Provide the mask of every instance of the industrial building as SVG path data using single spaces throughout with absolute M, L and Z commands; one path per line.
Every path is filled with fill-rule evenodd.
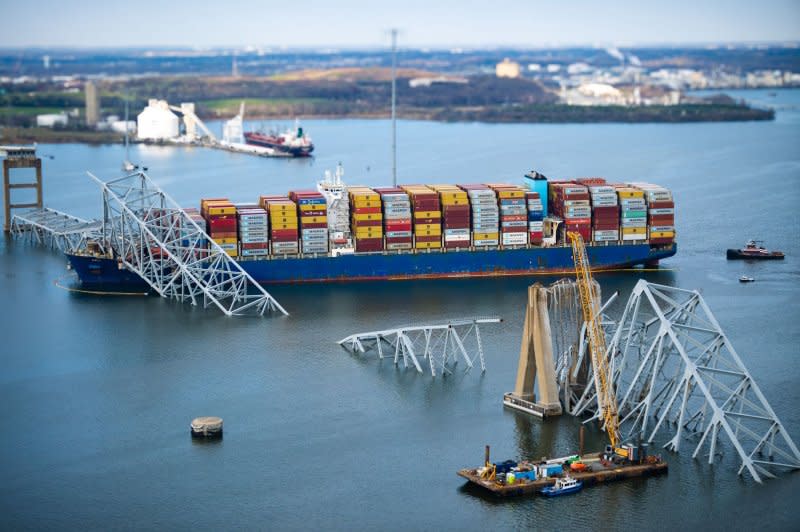
M 177 138 L 180 134 L 180 119 L 170 108 L 168 102 L 164 100 L 150 99 L 147 106 L 137 117 L 137 137 L 141 140 L 145 140 L 156 141 Z
M 496 76 L 500 78 L 516 78 L 520 77 L 520 65 L 516 62 L 512 61 L 508 58 L 506 58 L 501 62 L 496 65 Z
M 36 115 L 36 123 L 37 127 L 45 127 L 66 126 L 68 123 L 68 114 L 61 112 L 63 113 L 47 114 Z
M 98 124 L 100 117 L 100 105 L 99 96 L 96 85 L 92 81 L 87 81 L 84 88 L 85 93 L 86 117 L 86 124 L 89 126 L 95 126 Z

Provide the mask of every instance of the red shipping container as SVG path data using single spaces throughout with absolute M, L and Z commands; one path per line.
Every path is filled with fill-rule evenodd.
M 327 223 L 323 222 L 311 223 L 303 223 L 301 220 L 301 225 L 303 229 L 323 228 L 327 228 L 328 227 Z
M 440 210 L 440 204 L 438 200 L 415 200 L 412 204 L 415 211 L 436 211 Z
M 674 225 L 674 215 L 664 215 L 662 216 L 649 216 L 649 225 L 655 225 L 659 226 Z
M 269 243 L 267 242 L 264 242 L 260 243 L 241 243 L 242 250 L 243 249 L 268 249 L 269 247 Z
M 619 225 L 618 223 L 613 222 L 611 223 L 595 223 L 591 226 L 597 230 L 618 230 L 620 226 Z
M 518 233 L 523 232 L 521 233 L 527 232 L 527 228 L 523 226 L 519 227 L 501 227 L 501 232 L 504 233 Z
M 670 244 L 674 242 L 674 238 L 652 238 L 648 241 L 652 244 Z
M 296 238 L 298 234 L 298 229 L 272 229 L 270 234 L 274 237 L 292 237 Z
M 355 245 L 356 251 L 365 252 L 375 251 L 379 251 L 383 250 L 383 238 L 369 238 L 365 239 L 355 239 Z
M 432 235 L 430 236 L 416 236 L 416 241 L 419 242 L 434 242 L 441 241 L 441 235 Z
M 426 224 L 435 224 L 440 225 L 441 223 L 441 219 L 439 218 L 415 218 L 414 221 L 415 225 Z
M 392 243 L 411 243 L 412 241 L 412 237 L 386 237 L 386 240 L 385 238 L 387 244 Z
M 355 207 L 351 209 L 351 213 L 358 214 L 379 214 L 382 212 L 381 207 Z
M 653 201 L 648 204 L 649 209 L 668 208 L 674 208 L 674 202 L 672 201 Z
M 235 217 L 219 219 L 212 219 L 208 220 L 209 228 L 214 229 L 231 229 L 235 230 L 237 226 L 237 221 Z
M 412 227 L 412 223 L 391 223 L 387 222 L 385 225 L 385 232 L 406 231 L 411 231 Z
M 352 227 L 381 227 L 383 222 L 379 219 L 377 220 L 352 220 Z
M 458 241 L 454 242 L 450 241 L 445 241 L 444 247 L 449 249 L 456 248 L 469 248 L 471 242 L 467 241 Z

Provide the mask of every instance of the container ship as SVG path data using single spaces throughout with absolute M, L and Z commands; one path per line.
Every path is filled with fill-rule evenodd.
M 652 265 L 676 253 L 673 198 L 669 189 L 646 183 L 611 183 L 599 178 L 552 181 L 534 171 L 525 176 L 522 186 L 504 183 L 404 185 L 396 187 L 345 186 L 340 168 L 318 183 L 316 190 L 297 190 L 281 195 L 262 195 L 252 204 L 234 204 L 226 198 L 202 199 L 199 208 L 184 209 L 201 228 L 257 281 L 263 284 L 287 283 L 485 277 L 573 273 L 573 259 L 566 233 L 573 231 L 582 234 L 593 271 Z M 103 288 L 145 284 L 116 258 L 81 252 L 67 256 L 82 285 Z
M 279 152 L 295 157 L 306 157 L 310 156 L 314 149 L 313 141 L 308 137 L 298 122 L 295 122 L 295 126 L 282 133 L 248 132 L 244 132 L 244 137 L 247 144 L 274 149 Z

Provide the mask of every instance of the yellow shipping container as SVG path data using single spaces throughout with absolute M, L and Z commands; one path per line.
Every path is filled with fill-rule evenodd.
M 433 241 L 435 242 L 416 242 L 415 244 L 415 248 L 420 249 L 432 249 L 437 248 L 435 249 L 441 248 L 441 242 L 437 241 Z
M 230 237 L 228 238 L 215 238 L 213 239 L 216 243 L 221 245 L 224 244 L 236 244 L 238 240 L 234 237 Z
M 217 206 L 213 205 L 207 206 L 207 213 L 210 215 L 233 215 L 236 213 L 236 209 L 233 205 L 225 206 Z
M 364 232 L 357 230 L 354 235 L 356 239 L 383 238 L 383 233 L 381 230 L 368 232 Z
M 417 219 L 440 218 L 441 218 L 441 211 L 416 211 L 414 214 L 414 218 Z
M 368 199 L 354 198 L 352 201 L 352 208 L 372 208 L 381 207 L 381 203 L 379 199 Z
M 466 197 L 464 198 L 442 198 L 441 203 L 445 206 L 465 205 L 469 205 L 469 201 Z
M 622 234 L 646 234 L 647 232 L 647 228 L 643 227 L 634 227 L 630 228 L 626 227 L 622 227 Z
M 228 249 L 224 251 L 230 256 L 233 257 L 238 257 L 238 250 L 236 249 Z
M 281 229 L 298 229 L 298 224 L 296 220 L 294 221 L 273 222 L 271 225 L 271 228 L 280 230 Z
M 650 232 L 649 238 L 674 238 L 675 234 L 672 230 L 668 232 Z
M 620 188 L 616 189 L 619 198 L 623 199 L 644 198 L 644 192 L 640 190 L 629 188 Z
M 325 211 L 327 208 L 326 204 L 304 204 L 299 206 L 300 212 L 317 211 Z
M 526 193 L 522 190 L 497 190 L 497 194 L 500 199 L 511 199 L 524 198 Z
M 441 232 L 441 225 L 437 223 L 430 223 L 426 224 L 415 224 L 414 227 L 415 230 L 426 231 L 433 230 L 437 230 Z
M 354 220 L 359 221 L 382 220 L 384 216 L 380 213 L 369 213 L 363 214 L 359 213 L 355 213 L 352 215 Z
M 433 229 L 421 230 L 415 229 L 414 234 L 417 236 L 440 236 L 442 233 L 440 228 L 435 228 L 437 229 Z
M 481 233 L 475 232 L 477 233 L 473 233 L 473 239 L 477 241 L 478 240 L 485 240 L 498 239 L 499 237 L 499 233 L 497 232 Z
M 327 223 L 327 216 L 314 216 L 310 217 L 303 217 L 301 221 L 305 224 L 310 223 Z

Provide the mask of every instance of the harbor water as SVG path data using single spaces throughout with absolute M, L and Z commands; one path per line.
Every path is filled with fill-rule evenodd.
M 528 284 L 552 277 L 284 286 L 267 288 L 290 313 L 290 317 L 236 318 L 151 296 L 82 294 L 64 289 L 73 285 L 64 256 L 8 237 L 0 240 L 0 363 L 0 401 L 4 405 L 0 521 L 3 529 L 211 529 L 490 530 L 577 528 L 628 529 L 720 528 L 797 530 L 800 475 L 789 473 L 760 485 L 737 474 L 734 449 L 724 442 L 722 463 L 692 460 L 693 441 L 686 439 L 679 454 L 662 452 L 671 467 L 667 476 L 593 487 L 569 498 L 497 501 L 464 485 L 456 470 L 481 465 L 485 443 L 497 460 L 571 454 L 577 450 L 580 421 L 567 416 L 545 422 L 502 408 L 502 395 L 514 387 Z M 618 316 L 638 278 L 701 292 L 789 433 L 800 440 L 800 326 L 800 90 L 735 92 L 778 110 L 775 122 L 676 124 L 502 125 L 400 121 L 398 125 L 398 182 L 519 182 L 526 171 L 536 169 L 550 177 L 601 176 L 614 181 L 649 181 L 669 187 L 675 195 L 679 252 L 657 271 L 598 274 L 604 295 L 621 293 L 610 314 Z M 312 187 L 325 170 L 343 162 L 347 184 L 390 185 L 390 126 L 387 120 L 307 120 L 302 123 L 316 144 L 315 158 L 303 160 L 267 159 L 200 148 L 135 145 L 130 154 L 164 190 L 184 206 L 199 206 L 200 197 L 227 197 L 235 202 L 254 201 L 259 195 Z M 505 321 L 482 329 L 488 371 L 458 367 L 452 376 L 434 378 L 372 356 L 352 356 L 335 342 L 355 332 L 476 315 L 499 315 Z M 42 145 L 45 204 L 86 218 L 102 215 L 99 189 L 85 171 L 107 180 L 119 175 L 124 152 L 120 146 Z M 786 260 L 755 263 L 725 260 L 725 251 L 753 238 L 787 254 Z M 191 439 L 188 424 L 198 416 L 221 416 L 225 423 L 225 438 L 214 443 Z M 587 429 L 587 449 L 600 449 L 606 441 L 595 425 Z M 742 274 L 756 278 L 755 283 L 738 283 Z

